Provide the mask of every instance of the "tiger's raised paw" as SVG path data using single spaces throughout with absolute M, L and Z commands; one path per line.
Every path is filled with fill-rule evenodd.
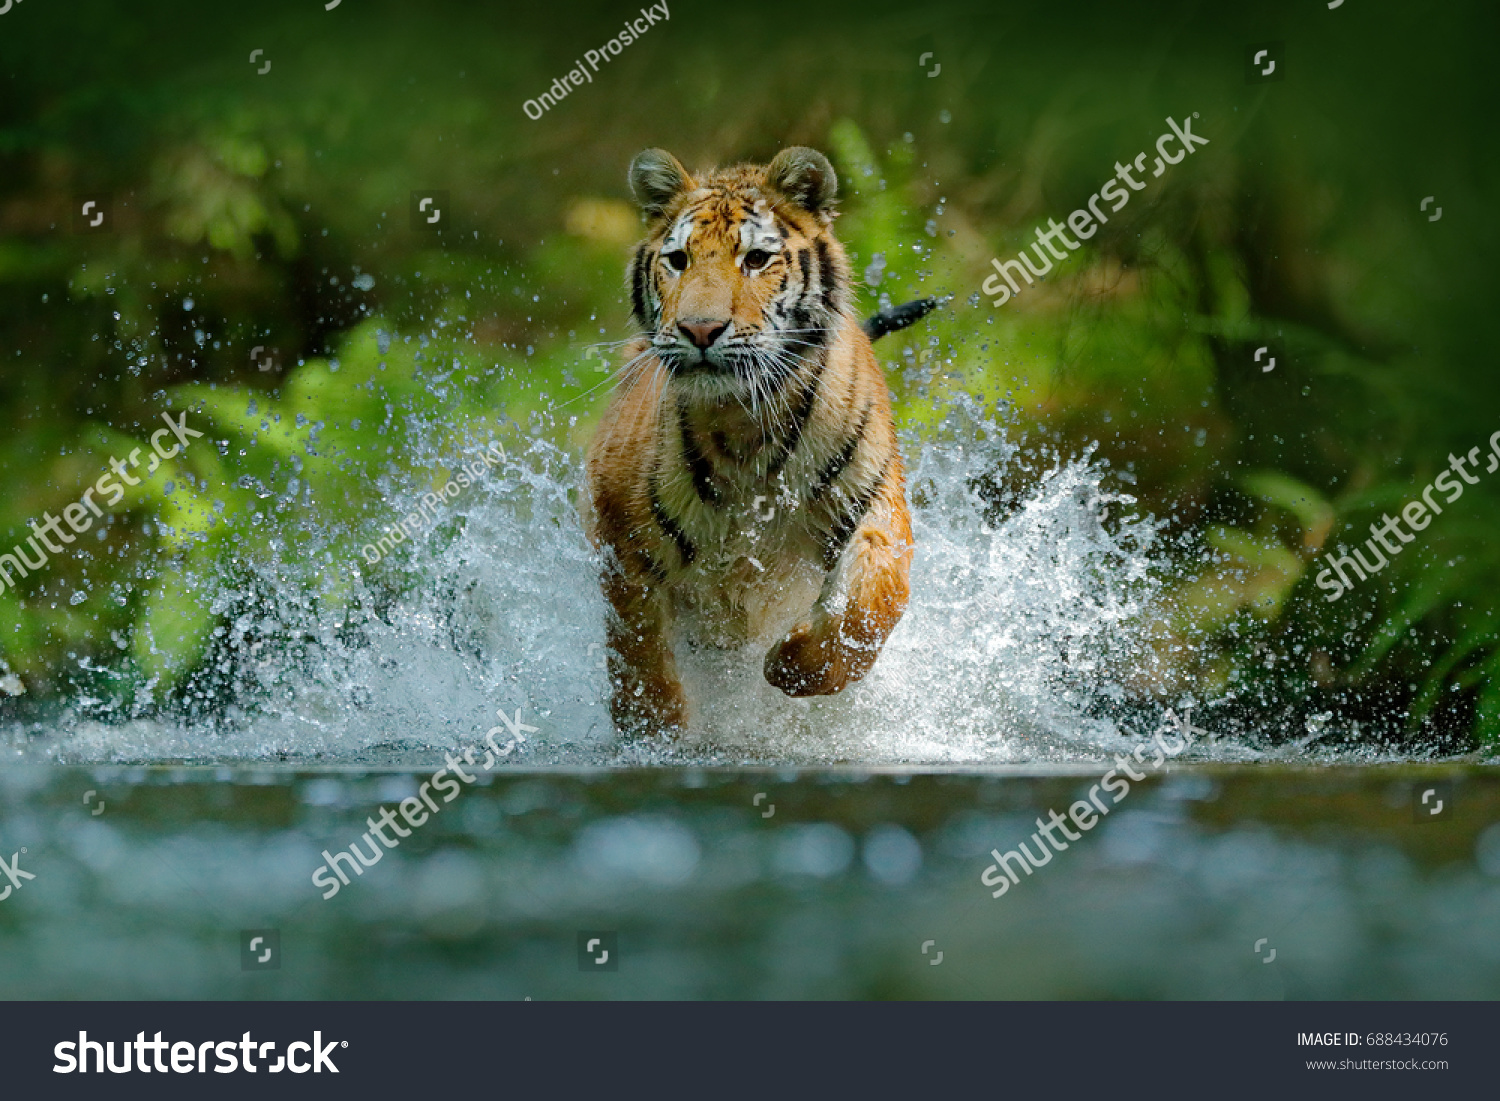
M 767 654 L 764 669 L 765 680 L 789 696 L 802 697 L 836 694 L 861 678 L 873 664 L 877 654 L 859 655 L 838 637 L 836 625 L 819 632 L 809 622 L 797 626 Z

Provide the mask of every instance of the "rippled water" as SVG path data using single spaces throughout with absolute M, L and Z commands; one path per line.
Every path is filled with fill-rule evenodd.
M 625 770 L 510 774 L 482 779 L 326 902 L 311 880 L 326 850 L 345 850 L 379 810 L 415 793 L 425 774 L 341 770 L 25 768 L 0 773 L 0 838 L 34 877 L 0 905 L 0 998 L 796 998 L 807 997 L 1496 998 L 1500 992 L 1500 779 L 1494 770 L 1266 767 L 1182 765 L 1137 789 L 1098 827 L 996 901 L 979 880 L 993 849 L 1025 839 L 1038 816 L 1085 796 L 1093 772 L 1043 775 L 1034 770 L 906 774 L 861 771 Z M 241 930 L 279 929 L 280 969 L 242 971 Z M 616 933 L 619 971 L 579 970 L 578 933 Z M 1448 781 L 1445 814 L 1425 824 L 1413 816 L 1413 779 Z

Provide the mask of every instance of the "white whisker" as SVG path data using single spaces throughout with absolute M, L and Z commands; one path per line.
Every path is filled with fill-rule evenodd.
M 612 383 L 626 381 L 624 376 L 634 368 L 638 373 L 644 361 L 653 355 L 655 349 L 649 348 L 633 358 L 606 378 L 582 394 L 559 404 L 556 408 L 561 409 L 582 400 L 591 395 L 603 387 Z

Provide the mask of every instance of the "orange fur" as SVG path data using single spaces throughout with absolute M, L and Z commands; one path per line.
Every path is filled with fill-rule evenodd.
M 912 537 L 889 393 L 867 336 L 848 311 L 848 261 L 831 231 L 836 178 L 826 158 L 794 147 L 764 166 L 743 165 L 693 178 L 668 153 L 647 150 L 632 165 L 631 184 L 649 219 L 649 236 L 636 248 L 630 271 L 633 310 L 643 335 L 629 347 L 623 382 L 605 413 L 589 452 L 590 536 L 607 558 L 601 585 L 613 611 L 609 631 L 612 717 L 624 731 L 682 728 L 689 717 L 672 650 L 674 631 L 720 647 L 759 641 L 771 644 L 763 665 L 767 681 L 793 696 L 836 694 L 868 673 L 908 603 Z

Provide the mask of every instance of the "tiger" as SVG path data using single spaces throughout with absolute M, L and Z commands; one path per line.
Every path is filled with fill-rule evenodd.
M 690 713 L 675 661 L 674 638 L 722 649 L 769 642 L 762 675 L 792 698 L 836 694 L 867 675 L 908 605 L 914 542 L 890 394 L 870 341 L 922 318 L 938 301 L 930 298 L 881 311 L 861 325 L 851 312 L 850 262 L 832 231 L 839 182 L 827 157 L 811 148 L 791 146 L 764 165 L 746 164 L 691 175 L 671 153 L 653 147 L 634 157 L 627 179 L 648 228 L 626 267 L 632 322 L 640 333 L 625 344 L 620 378 L 587 450 L 585 523 L 600 560 L 606 609 L 611 718 L 620 732 L 682 732 Z

